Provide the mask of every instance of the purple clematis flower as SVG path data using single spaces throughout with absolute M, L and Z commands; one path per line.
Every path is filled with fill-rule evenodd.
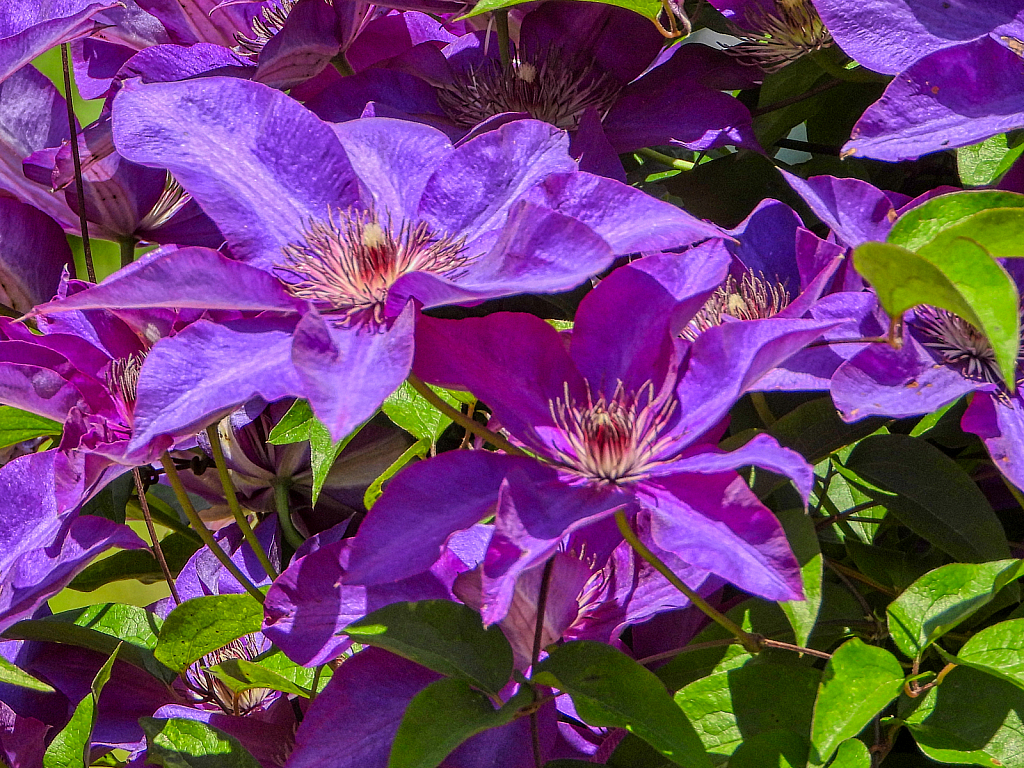
M 734 33 L 742 42 L 727 49 L 730 54 L 740 59 L 754 62 L 767 72 L 778 71 L 799 58 L 813 52 L 831 47 L 834 43 L 832 36 L 821 20 L 811 0 L 710 0 L 710 4 L 719 10 L 731 22 Z
M 8 198 L 0 197 L 0 232 L 4 233 L 0 241 L 0 303 L 22 312 L 27 312 L 35 305 L 48 301 L 57 293 L 63 272 L 67 268 L 74 269 L 72 255 L 65 236 L 59 225 L 34 207 Z
M 530 116 L 574 132 L 573 156 L 582 159 L 584 169 L 622 174 L 616 155 L 650 145 L 675 143 L 698 151 L 729 144 L 757 148 L 747 108 L 721 90 L 748 87 L 760 78 L 760 70 L 739 64 L 722 53 L 700 45 L 678 46 L 671 56 L 659 57 L 664 39 L 649 21 L 632 12 L 606 5 L 549 1 L 523 16 L 517 43 L 508 64 L 501 64 L 496 39 L 474 31 L 440 49 L 425 43 L 384 65 L 338 81 L 307 103 L 322 118 L 338 122 L 369 114 L 417 119 L 440 128 L 455 140 L 497 116 Z
M 566 291 L 607 268 L 616 256 L 667 247 L 680 247 L 721 233 L 717 228 L 623 184 L 577 171 L 563 132 L 538 121 L 515 121 L 453 149 L 441 132 L 419 124 L 380 119 L 329 126 L 287 96 L 256 83 L 223 77 L 125 88 L 114 104 L 114 135 L 120 151 L 134 161 L 168 168 L 225 235 L 232 259 L 202 248 L 183 249 L 144 259 L 90 291 L 39 313 L 90 306 L 214 308 L 273 313 L 220 325 L 200 321 L 152 351 L 140 383 L 132 448 L 230 410 L 257 395 L 269 402 L 288 396 L 305 397 L 337 440 L 351 432 L 407 377 L 412 363 L 416 308 L 476 303 L 498 296 Z M 264 115 L 257 123 L 245 115 Z
M 854 127 L 844 153 L 893 161 L 911 159 L 930 152 L 974 144 L 996 134 L 1024 126 L 1024 63 L 1021 59 L 1024 43 L 1024 3 L 1019 0 L 966 0 L 954 3 L 937 0 L 876 0 L 850 4 L 835 0 L 815 0 L 821 16 L 841 47 L 864 66 L 880 72 L 897 75 L 879 101 L 868 108 Z
M 797 599 L 802 595 L 796 564 L 779 523 L 757 499 L 734 469 L 754 464 L 791 477 L 806 497 L 812 474 L 802 458 L 762 435 L 732 453 L 719 453 L 706 433 L 724 419 L 734 401 L 763 375 L 833 324 L 799 319 L 728 323 L 705 332 L 691 345 L 677 335 L 726 275 L 728 257 L 714 253 L 702 259 L 666 255 L 649 257 L 613 272 L 580 305 L 569 347 L 550 325 L 531 316 L 504 314 L 460 321 L 422 320 L 415 372 L 427 382 L 470 390 L 490 405 L 498 422 L 537 458 L 476 451 L 448 453 L 405 469 L 393 481 L 367 517 L 354 540 L 347 582 L 371 584 L 402 578 L 431 564 L 450 533 L 470 527 L 495 510 L 495 528 L 484 559 L 482 586 L 484 620 L 491 624 L 507 615 L 519 575 L 551 557 L 566 534 L 624 510 L 634 522 L 642 514 L 650 515 L 651 537 L 661 550 L 753 593 L 773 600 Z

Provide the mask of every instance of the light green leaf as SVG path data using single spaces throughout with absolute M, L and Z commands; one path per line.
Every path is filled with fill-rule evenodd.
M 710 768 L 711 762 L 693 726 L 654 674 L 615 648 L 597 642 L 577 641 L 555 647 L 547 659 L 539 664 L 532 679 L 537 683 L 554 687 L 570 695 L 580 717 L 590 725 L 601 727 L 622 727 L 640 737 L 674 763 L 689 768 Z
M 181 718 L 161 719 L 144 717 L 138 720 L 147 737 L 147 762 L 166 768 L 253 768 L 261 768 L 260 764 L 234 737 L 200 721 Z
M 342 632 L 362 644 L 380 647 L 445 675 L 464 678 L 488 693 L 497 694 L 508 682 L 512 674 L 514 661 L 512 649 L 499 627 L 495 625 L 485 629 L 479 614 L 467 606 L 447 600 L 427 600 L 416 602 L 399 602 L 384 607 L 347 626 Z
M 100 695 L 110 676 L 120 645 L 118 645 L 97 673 L 92 683 L 90 693 L 77 705 L 69 722 L 54 738 L 48 746 L 43 757 L 43 768 L 85 768 L 90 765 L 90 754 L 93 729 L 97 721 L 97 708 Z
M 8 447 L 38 437 L 50 435 L 59 435 L 63 429 L 61 424 L 41 416 L 9 406 L 0 406 L 0 449 Z
M 957 149 L 957 163 L 961 182 L 966 186 L 987 186 L 998 180 L 1012 165 L 1024 150 L 1024 142 L 1020 138 L 1012 139 L 1006 134 L 997 134 L 977 144 Z
M 855 736 L 898 695 L 904 684 L 904 671 L 895 657 L 884 649 L 868 645 L 857 638 L 852 638 L 835 651 L 825 668 L 815 704 L 811 734 L 811 765 L 824 765 L 842 742 Z
M 39 680 L 25 672 L 15 665 L 4 658 L 0 656 L 0 683 L 8 684 L 43 692 L 49 693 L 55 690 L 53 687 Z
M 451 422 L 450 418 L 444 415 L 421 395 L 406 381 L 384 401 L 381 409 L 395 424 L 411 434 L 418 440 L 433 445 Z M 449 391 L 437 387 L 430 387 L 440 398 L 458 411 L 460 403 Z
M 793 628 L 797 645 L 806 646 L 817 619 L 821 604 L 822 594 L 823 561 L 813 520 L 801 509 L 795 508 L 781 512 L 777 515 L 786 533 L 787 539 L 800 565 L 805 599 L 801 601 L 780 602 L 779 604 Z
M 120 551 L 91 564 L 74 578 L 68 587 L 81 592 L 89 592 L 114 581 L 136 580 L 146 584 L 158 583 L 164 580 L 164 576 L 155 558 L 148 549 Z M 161 541 L 161 548 L 172 573 L 178 573 L 199 547 L 191 537 L 175 532 L 164 537 Z
M 727 768 L 804 768 L 807 764 L 809 745 L 806 739 L 792 732 L 784 730 L 776 730 L 761 733 L 745 738 L 729 759 Z
M 969 666 L 997 676 L 1024 689 L 1024 619 L 1013 619 L 987 627 L 970 638 L 953 660 L 955 663 Z
M 160 630 L 154 653 L 157 659 L 176 672 L 181 673 L 193 662 L 239 638 L 260 630 L 263 618 L 263 606 L 247 593 L 198 597 L 183 602 L 170 613 Z
M 942 230 L 931 240 L 917 249 L 918 253 L 933 263 L 941 266 L 947 258 L 946 250 L 950 243 L 958 239 L 965 239 L 975 242 L 995 258 L 1010 258 L 1024 256 L 1024 207 L 990 209 L 976 213 Z
M 368 510 L 373 506 L 383 493 L 383 485 L 408 464 L 426 455 L 431 447 L 427 441 L 421 441 L 412 445 L 405 451 L 379 476 L 371 483 L 364 494 L 364 505 Z
M 308 401 L 299 399 L 295 401 L 286 413 L 273 428 L 267 439 L 268 444 L 280 445 L 308 441 L 311 433 L 311 423 L 316 420 Z
M 652 20 L 657 19 L 662 9 L 661 3 L 657 0 L 615 0 L 603 4 L 612 5 L 636 12 Z M 529 0 L 480 0 L 464 18 L 479 15 L 486 12 L 512 7 Z M 587 0 L 591 1 L 604 2 L 604 0 Z
M 919 658 L 927 647 L 992 600 L 997 593 L 1010 582 L 1024 575 L 1024 560 L 1003 560 L 981 564 L 955 563 L 942 566 L 922 576 L 888 606 L 889 632 L 898 648 L 910 658 Z
M 230 659 L 205 669 L 222 682 L 233 693 L 240 694 L 246 691 L 260 688 L 274 690 L 310 698 L 311 691 L 300 686 L 281 675 L 255 662 L 240 658 Z
M 907 211 L 894 224 L 887 237 L 887 242 L 911 250 L 916 250 L 933 240 L 943 231 L 982 211 L 992 209 L 1024 207 L 1024 195 L 995 190 L 950 193 L 933 198 Z
M 856 739 L 849 739 L 841 744 L 838 749 L 834 761 L 830 764 L 830 768 L 871 768 L 872 764 L 870 751 L 864 743 Z

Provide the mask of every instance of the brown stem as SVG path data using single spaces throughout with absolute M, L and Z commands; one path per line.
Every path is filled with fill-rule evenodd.
M 180 596 L 160 544 L 151 515 L 144 485 L 137 466 L 132 471 L 139 502 L 151 541 L 151 550 L 158 563 L 176 605 L 181 603 Z
M 83 253 L 89 281 L 93 283 L 97 282 L 96 274 L 92 256 L 85 202 L 84 183 L 82 173 L 82 167 L 78 141 L 78 132 L 74 112 L 70 69 L 67 43 L 63 43 L 61 47 L 66 103 L 71 140 L 70 144 L 72 153 L 79 212 L 79 221 L 82 232 L 83 248 Z
M 455 409 L 441 398 L 424 382 L 411 373 L 408 380 L 412 387 L 432 405 L 459 425 L 493 445 L 511 455 L 527 456 L 526 452 L 514 446 L 502 436 L 488 429 L 471 418 L 467 417 L 459 411 Z
M 545 564 L 540 586 L 537 605 L 537 616 L 535 623 L 531 661 L 531 675 L 535 671 L 542 648 L 542 642 L 547 599 L 553 567 L 554 559 L 550 558 Z M 544 763 L 540 743 L 537 708 L 530 713 L 530 726 L 534 760 L 536 768 L 542 768 Z M 536 703 L 536 688 L 534 694 Z

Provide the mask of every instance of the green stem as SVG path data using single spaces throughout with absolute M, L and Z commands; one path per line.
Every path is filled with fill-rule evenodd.
M 508 8 L 503 8 L 494 11 L 498 40 L 500 60 L 503 68 L 507 69 L 510 65 L 510 40 L 508 14 Z
M 763 392 L 751 392 L 750 395 L 754 408 L 765 427 L 770 428 L 776 421 L 776 419 L 768 406 L 766 398 Z
M 623 537 L 639 555 L 659 572 L 676 588 L 682 593 L 699 609 L 712 620 L 734 635 L 745 649 L 753 655 L 762 651 L 759 639 L 745 630 L 709 604 L 699 595 L 687 586 L 672 570 L 641 542 L 630 526 L 624 512 L 620 510 L 615 513 L 616 522 Z
M 679 159 L 650 148 L 637 149 L 635 153 L 657 161 L 671 168 L 684 171 L 691 171 L 696 165 L 696 163 Z
M 193 506 L 183 485 L 170 455 L 166 451 L 161 458 L 161 464 L 178 501 L 191 525 L 203 542 L 213 553 L 225 568 L 243 587 L 252 596 L 262 604 L 265 599 L 264 595 L 253 585 L 215 540 L 212 534 L 206 527 Z
M 255 534 L 239 503 L 236 492 L 227 467 L 222 445 L 220 440 L 217 425 L 210 425 L 206 431 L 210 442 L 214 460 L 229 509 L 242 533 L 244 538 L 249 544 L 264 570 L 271 580 L 276 580 L 278 574 Z
M 120 263 L 122 268 L 126 267 L 133 263 L 135 255 L 135 250 L 137 242 L 134 238 L 129 236 L 119 241 Z
M 474 420 L 465 416 L 442 399 L 425 383 L 411 373 L 408 379 L 411 386 L 433 406 L 456 423 L 500 449 L 511 455 L 526 456 L 526 452 L 514 446 L 502 436 L 488 429 Z
M 290 517 L 289 496 L 290 481 L 278 477 L 273 484 L 274 490 L 275 506 L 283 534 L 286 541 L 295 550 L 304 543 L 304 539 L 295 527 Z
M 356 73 L 348 60 L 344 51 L 339 51 L 339 53 L 331 59 L 331 62 L 337 71 L 344 77 L 352 76 Z

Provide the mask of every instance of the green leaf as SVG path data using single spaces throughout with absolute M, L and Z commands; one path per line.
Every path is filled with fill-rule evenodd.
M 379 476 L 371 483 L 364 494 L 364 505 L 367 509 L 371 508 L 383 493 L 383 485 L 405 466 L 428 453 L 430 447 L 427 442 L 421 441 L 412 445 L 402 454 Z
M 1004 560 L 980 564 L 954 563 L 942 566 L 922 576 L 888 606 L 889 631 L 898 648 L 910 658 L 919 658 L 927 647 L 992 600 L 997 593 L 1010 582 L 1024 575 L 1024 560 Z
M 1012 165 L 1024 150 L 1024 143 L 1018 139 L 1012 139 L 1006 134 L 999 134 L 974 145 L 963 147 L 957 150 L 957 163 L 961 182 L 966 186 L 988 186 L 998 180 Z
M 822 765 L 829 759 L 840 743 L 855 736 L 898 695 L 904 684 L 904 671 L 895 657 L 884 649 L 867 645 L 857 638 L 852 638 L 838 648 L 826 665 L 814 708 L 811 735 L 811 765 Z
M 188 600 L 178 606 L 170 613 L 160 629 L 154 653 L 157 659 L 176 672 L 181 673 L 192 663 L 221 648 L 236 639 L 260 630 L 263 618 L 263 609 L 261 604 L 248 594 L 231 594 L 200 597 Z
M 124 473 L 107 485 L 84 505 L 80 514 L 100 516 L 121 524 L 125 523 L 127 514 L 127 505 L 135 490 L 134 479 L 131 473 Z
M 433 445 L 452 421 L 431 404 L 406 381 L 384 401 L 381 409 L 395 424 L 411 434 L 418 440 Z M 449 391 L 436 387 L 430 387 L 440 398 L 457 410 L 461 407 L 459 402 Z
M 652 20 L 656 20 L 663 9 L 659 0 L 612 0 L 608 2 L 604 0 L 587 0 L 615 6 L 636 12 Z M 508 8 L 529 1 L 527 0 L 480 0 L 469 13 L 459 18 L 466 18 L 476 16 L 486 12 L 493 11 L 504 8 Z
M 55 690 L 53 687 L 39 680 L 25 672 L 15 665 L 4 658 L 0 656 L 0 683 L 13 685 L 37 691 L 49 693 Z
M 205 669 L 217 678 L 233 693 L 240 694 L 246 691 L 259 688 L 274 690 L 310 698 L 311 691 L 300 686 L 281 675 L 255 662 L 244 659 L 230 659 Z
M 792 732 L 783 730 L 777 730 L 756 734 L 745 739 L 730 757 L 728 763 L 728 768 L 806 768 L 809 748 L 807 740 Z
M 942 683 L 928 692 L 919 706 L 905 718 L 906 725 L 921 749 L 927 756 L 943 764 L 1018 767 L 1024 752 L 1024 726 L 1021 715 L 1024 710 L 1024 691 L 1013 685 L 992 675 L 964 666 L 958 666 L 946 675 Z
M 624 728 L 640 737 L 676 764 L 691 768 L 710 768 L 710 760 L 693 726 L 654 674 L 615 648 L 595 642 L 577 641 L 555 647 L 547 659 L 539 664 L 533 678 L 536 683 L 552 686 L 570 695 L 581 719 L 592 726 Z
M 147 737 L 147 763 L 169 768 L 261 768 L 255 758 L 234 737 L 200 721 L 181 718 L 159 719 L 144 716 L 139 722 Z
M 9 406 L 0 406 L 0 449 L 39 437 L 51 435 L 59 435 L 63 429 L 61 424 L 47 418 Z
M 112 582 L 126 580 L 136 580 L 148 585 L 165 580 L 163 574 L 156 560 L 148 550 L 125 550 L 93 563 L 76 576 L 68 586 L 72 589 L 83 592 L 89 592 Z M 172 533 L 161 540 L 161 547 L 172 574 L 177 574 L 199 547 L 190 537 L 177 533 Z
M 261 667 L 282 677 L 305 690 L 312 690 L 315 682 L 320 690 L 333 675 L 333 670 L 327 665 L 320 666 L 321 674 L 317 678 L 317 668 L 307 668 L 295 663 L 279 650 L 274 649 L 258 657 L 255 661 Z
M 849 739 L 841 744 L 838 749 L 834 761 L 830 764 L 830 768 L 872 768 L 871 754 L 866 745 L 861 741 L 854 739 Z
M 151 674 L 166 683 L 170 683 L 176 677 L 175 673 L 157 660 L 153 653 L 162 622 L 159 617 L 141 607 L 114 603 L 103 603 L 62 612 L 42 619 L 26 620 L 19 622 L 4 632 L 3 636 L 8 639 L 48 641 L 83 647 L 109 656 L 120 644 L 119 659 Z
M 918 437 L 927 433 L 935 427 L 946 413 L 960 402 L 957 400 L 939 408 L 935 411 L 922 417 L 910 432 L 910 437 Z
M 518 710 L 532 701 L 532 690 L 526 687 L 512 700 L 497 711 L 486 695 L 473 688 L 467 680 L 456 678 L 446 678 L 432 683 L 416 694 L 406 709 L 391 747 L 388 768 L 435 768 L 453 751 L 467 739 L 486 730 L 505 725 L 514 719 Z
M 856 446 L 844 466 L 869 484 L 898 496 L 880 499 L 892 514 L 914 532 L 958 560 L 977 563 L 1009 557 L 1009 547 L 1002 526 L 985 496 L 961 467 L 937 448 L 921 439 L 893 434 L 868 437 Z
M 933 240 L 943 231 L 980 212 L 991 209 L 1024 207 L 1024 195 L 994 190 L 951 193 L 935 197 L 908 211 L 895 222 L 887 237 L 887 242 L 911 250 L 916 250 Z
M 990 626 L 972 636 L 959 652 L 953 661 L 997 676 L 1024 689 L 1024 629 L 1024 619 L 1014 619 Z
M 946 250 L 950 243 L 958 239 L 965 239 L 974 242 L 995 258 L 1011 258 L 1024 256 L 1024 207 L 992 209 L 978 212 L 939 232 L 936 237 L 918 248 L 917 252 L 931 262 L 941 266 L 944 258 L 948 260 Z
M 280 445 L 309 441 L 313 422 L 315 418 L 308 401 L 300 399 L 295 401 L 286 413 L 273 428 L 267 439 L 268 444 Z
M 980 243 L 966 237 L 944 239 L 943 247 L 914 252 L 895 245 L 870 242 L 862 244 L 854 252 L 854 266 L 875 288 L 880 303 L 891 318 L 899 319 L 907 309 L 923 304 L 945 309 L 959 316 L 983 332 L 990 342 L 1008 388 L 1014 389 L 1016 361 L 1020 342 L 1019 299 L 1014 282 L 1006 271 Z
M 746 739 L 757 734 L 780 730 L 798 734 L 806 739 L 809 735 L 813 708 L 821 673 L 813 668 L 795 665 L 766 663 L 759 660 L 736 668 L 716 673 L 691 683 L 675 694 L 675 701 L 689 719 L 710 754 L 728 756 Z
M 100 695 L 110 676 L 120 645 L 118 645 L 97 673 L 92 683 L 90 692 L 77 706 L 68 724 L 56 735 L 47 748 L 43 757 L 43 768 L 85 768 L 90 765 L 90 757 L 92 733 L 97 721 L 97 708 Z
M 479 614 L 467 606 L 447 600 L 429 600 L 416 602 L 399 602 L 384 607 L 347 626 L 343 632 L 360 643 L 382 648 L 448 676 L 464 678 L 488 693 L 497 694 L 507 683 L 513 671 L 513 652 L 502 631 L 495 625 L 485 629 Z
M 793 628 L 797 645 L 806 646 L 817 619 L 821 604 L 822 594 L 823 561 L 813 520 L 800 508 L 784 510 L 777 515 L 784 528 L 790 546 L 800 565 L 805 599 L 801 601 L 780 602 L 779 604 Z

